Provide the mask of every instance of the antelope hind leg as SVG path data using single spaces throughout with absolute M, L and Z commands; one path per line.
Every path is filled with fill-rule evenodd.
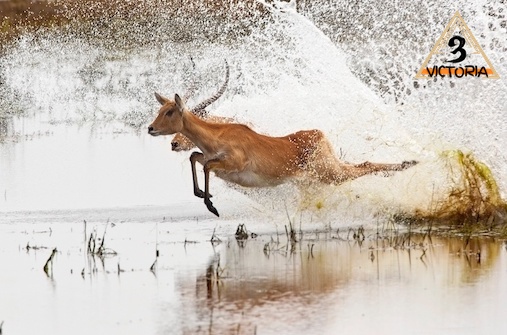
M 365 171 L 369 171 L 369 173 L 388 171 L 401 171 L 409 168 L 417 164 L 418 162 L 414 160 L 410 161 L 404 161 L 400 164 L 392 164 L 372 163 L 367 161 L 360 164 L 358 164 L 354 165 L 354 168 L 360 169 L 364 169 Z
M 366 162 L 359 164 L 352 165 L 350 164 L 337 164 L 333 162 L 320 162 L 320 164 L 312 166 L 312 169 L 309 171 L 310 175 L 317 179 L 322 183 L 338 185 L 348 180 L 352 180 L 370 174 L 382 173 L 386 176 L 389 176 L 391 172 L 400 171 L 407 169 L 417 164 L 417 161 L 405 161 L 400 164 L 385 164 Z

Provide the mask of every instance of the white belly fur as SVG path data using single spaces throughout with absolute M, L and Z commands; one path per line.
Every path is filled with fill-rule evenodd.
M 249 187 L 270 187 L 278 185 L 284 182 L 284 178 L 271 178 L 260 175 L 250 171 L 234 172 L 230 172 L 216 171 L 216 176 L 224 180 L 238 184 L 242 186 Z

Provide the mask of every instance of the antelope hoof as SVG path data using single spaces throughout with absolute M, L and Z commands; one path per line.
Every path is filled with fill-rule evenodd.
M 205 199 L 205 203 L 209 211 L 216 215 L 218 218 L 219 216 L 219 214 L 217 210 L 213 205 L 211 201 L 209 199 Z
M 205 198 L 205 192 L 199 189 L 195 189 L 194 191 L 194 195 L 197 197 L 201 198 Z M 212 196 L 210 193 L 209 195 L 210 199 Z
M 406 169 L 415 165 L 419 163 L 417 162 L 419 161 L 413 160 L 409 161 L 403 161 L 401 165 L 402 169 Z

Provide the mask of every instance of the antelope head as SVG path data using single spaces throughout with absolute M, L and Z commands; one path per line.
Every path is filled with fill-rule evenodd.
M 174 100 L 169 99 L 162 96 L 155 92 L 155 97 L 162 106 L 160 108 L 156 118 L 148 128 L 148 133 L 153 136 L 165 135 L 169 135 L 177 133 L 181 131 L 183 127 L 183 111 L 186 109 L 185 104 L 178 94 L 176 94 Z
M 225 60 L 226 73 L 224 82 L 218 91 L 214 95 L 203 101 L 191 109 L 191 112 L 201 118 L 207 118 L 210 114 L 204 109 L 217 100 L 222 96 L 226 89 L 228 85 L 230 72 L 228 63 Z M 180 133 L 177 133 L 173 138 L 171 142 L 171 147 L 172 151 L 180 152 L 181 151 L 188 151 L 194 148 L 196 146 L 187 137 Z M 192 89 L 185 95 L 184 99 L 185 103 L 193 93 L 195 89 L 195 81 L 191 87 Z
M 149 127 L 148 131 L 152 136 L 167 135 L 177 133 L 173 138 L 171 142 L 172 150 L 177 152 L 190 150 L 196 146 L 185 136 L 178 131 L 182 128 L 181 117 L 179 115 L 180 121 L 175 121 L 177 114 L 173 115 L 171 111 L 174 109 L 178 109 L 176 97 L 180 98 L 177 94 L 174 100 L 163 97 L 156 93 L 155 94 L 156 98 L 162 106 L 157 117 Z M 226 72 L 225 77 L 225 81 L 216 93 L 198 104 L 189 111 L 201 118 L 207 118 L 210 114 L 204 109 L 210 105 L 221 97 L 225 91 L 228 85 L 230 72 L 228 63 L 225 61 Z M 180 99 L 182 108 L 184 108 L 185 104 L 195 91 L 196 85 L 195 80 L 192 80 L 188 92 L 184 95 L 183 99 Z M 191 59 L 194 70 L 195 69 L 195 65 L 192 59 Z M 169 129 L 174 132 L 168 132 Z M 171 123 L 171 127 L 167 126 Z
M 188 151 L 194 148 L 195 146 L 193 142 L 184 135 L 180 133 L 177 133 L 173 138 L 171 142 L 171 150 L 177 152 L 184 151 Z

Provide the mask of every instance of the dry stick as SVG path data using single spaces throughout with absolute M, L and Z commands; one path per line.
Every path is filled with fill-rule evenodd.
M 123 269 L 121 269 L 120 264 L 118 259 L 117 268 L 117 273 L 119 277 L 120 273 L 125 272 L 125 270 Z
M 426 249 L 423 249 L 422 255 L 420 257 L 421 261 L 423 258 L 426 254 Z
M 432 186 L 432 190 L 431 203 L 430 201 L 431 207 L 430 212 L 432 212 L 433 211 L 432 206 L 433 208 L 434 198 L 435 189 L 435 185 L 434 182 Z M 430 219 L 429 225 L 427 231 L 428 235 L 431 235 L 432 228 L 433 222 L 434 221 Z M 435 205 L 435 211 L 436 209 L 436 203 Z
M 210 241 L 212 244 L 217 243 L 217 244 L 222 242 L 220 238 L 217 237 L 215 233 L 216 229 L 216 226 L 213 231 L 213 233 Z
M 97 250 L 97 254 L 100 256 L 104 255 L 105 251 L 104 245 L 105 241 L 105 237 L 107 230 L 107 226 L 108 228 L 109 220 L 106 224 L 103 235 L 101 243 L 98 249 Z
M 235 236 L 237 240 L 247 240 L 248 238 L 248 232 L 246 228 L 245 224 L 239 224 L 236 231 Z
M 108 255 L 117 255 L 117 252 L 111 249 L 109 249 L 104 246 L 105 242 L 105 236 L 107 232 L 107 228 L 109 224 L 109 221 L 108 221 L 104 230 L 103 236 L 99 246 L 96 250 L 97 241 L 96 243 L 97 238 L 97 234 L 96 231 L 90 234 L 90 238 L 88 244 L 88 251 L 91 255 L 95 256 L 95 255 L 102 259 L 104 257 Z
M 156 267 L 157 259 L 155 259 L 155 260 L 152 265 L 151 264 L 150 270 L 152 273 L 156 273 Z
M 87 234 L 87 224 L 86 220 L 83 220 L 84 224 L 84 244 L 86 248 Z
M 267 256 L 269 259 L 270 249 L 269 242 L 267 243 L 265 243 L 263 250 L 263 251 L 266 257 Z
M 83 250 L 87 249 L 87 221 L 85 220 L 83 220 L 84 226 L 84 239 Z M 84 254 L 84 266 L 81 272 L 82 277 L 84 278 L 84 275 L 86 264 L 87 253 L 85 251 Z
M 287 218 L 290 224 L 291 224 L 291 220 L 289 215 L 286 203 L 284 202 L 285 211 L 286 211 Z
M 156 224 L 156 256 L 155 260 L 151 266 L 150 269 L 151 272 L 155 273 L 156 271 L 156 266 L 159 255 L 158 242 L 158 221 Z M 186 244 L 186 239 L 185 242 Z
M 302 222 L 302 217 L 303 213 L 301 210 L 300 215 L 300 223 L 299 228 L 300 240 L 303 240 Z
M 289 222 L 290 230 L 290 236 L 286 225 L 285 224 L 285 228 L 288 241 L 290 239 L 291 242 L 294 243 L 298 242 L 296 237 L 296 233 L 292 225 L 292 220 L 291 222 L 290 218 L 286 204 L 285 202 L 284 204 L 285 208 L 287 217 Z
M 44 266 L 44 271 L 49 277 L 49 263 L 51 263 L 51 274 L 52 272 L 52 263 L 53 259 L 57 252 L 57 248 L 54 248 L 50 256 Z
M 89 238 L 88 242 L 88 246 L 87 249 L 89 254 L 95 254 L 95 245 L 94 232 L 92 231 Z M 93 242 L 93 246 L 92 248 L 92 244 Z

